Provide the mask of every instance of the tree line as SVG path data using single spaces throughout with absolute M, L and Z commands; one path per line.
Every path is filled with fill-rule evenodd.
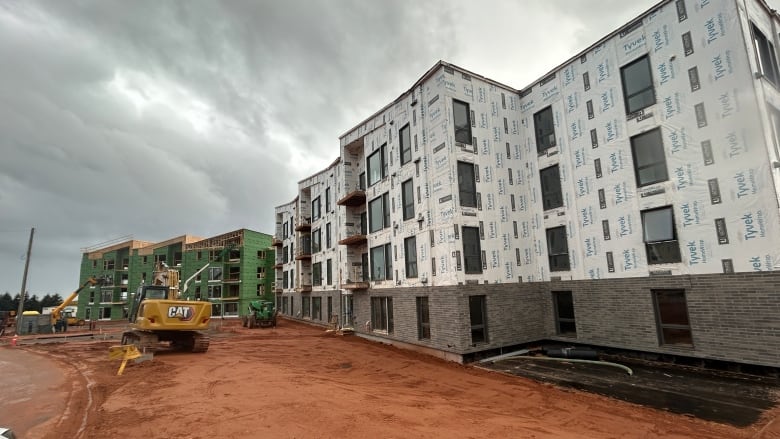
M 63 298 L 58 294 L 47 294 L 40 299 L 36 296 L 28 297 L 25 301 L 23 311 L 35 311 L 42 312 L 43 308 L 46 307 L 58 306 L 63 302 Z M 0 311 L 17 311 L 19 303 L 20 297 L 18 293 L 14 296 L 7 292 L 0 296 Z

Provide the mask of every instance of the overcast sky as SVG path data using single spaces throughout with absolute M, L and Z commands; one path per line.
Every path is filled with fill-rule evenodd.
M 327 166 L 339 153 L 338 137 L 400 95 L 440 59 L 519 89 L 655 4 L 656 0 L 525 0 L 519 1 L 419 0 L 139 1 L 0 0 L 0 292 L 19 293 L 30 227 L 36 228 L 27 287 L 32 294 L 68 293 L 77 287 L 82 248 L 125 236 L 154 242 L 185 234 L 206 237 L 241 228 L 274 234 L 274 207 L 294 199 L 297 181 Z

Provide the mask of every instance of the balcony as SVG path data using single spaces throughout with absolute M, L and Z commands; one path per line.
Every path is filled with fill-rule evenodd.
M 277 247 L 282 247 L 283 245 L 283 241 L 276 238 L 273 238 L 272 242 L 272 246 Z
M 341 284 L 341 288 L 348 290 L 365 290 L 370 288 L 369 277 L 369 273 L 363 269 L 362 264 L 359 266 L 353 266 L 349 278 L 345 282 Z
M 345 289 L 346 290 L 366 290 L 370 288 L 370 286 L 369 282 L 355 282 L 348 280 L 346 282 L 341 284 L 341 288 Z
M 295 227 L 295 231 L 303 232 L 306 231 L 310 231 L 311 229 L 311 219 L 308 217 L 302 217 L 300 223 Z
M 306 236 L 300 240 L 296 248 L 295 260 L 311 259 L 312 248 L 311 241 L 310 237 Z
M 365 205 L 366 201 L 366 194 L 364 189 L 359 189 L 351 192 L 336 202 L 339 205 L 351 207 L 355 207 Z
M 296 292 L 301 293 L 310 293 L 312 290 L 312 285 L 300 285 L 299 287 L 295 288 Z
M 338 241 L 338 245 L 345 245 L 350 246 L 355 245 L 359 245 L 363 244 L 367 242 L 367 236 L 363 234 L 356 234 L 347 237 Z
M 277 262 L 272 268 L 276 270 L 282 269 L 283 267 L 283 263 L 281 262 Z
M 231 275 L 229 276 L 228 276 L 223 279 L 223 283 L 239 283 L 241 282 L 240 275 Z

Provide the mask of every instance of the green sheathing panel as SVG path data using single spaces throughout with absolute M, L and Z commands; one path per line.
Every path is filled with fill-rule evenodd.
M 78 317 L 85 319 L 121 319 L 124 315 L 128 300 L 128 290 L 130 279 L 132 259 L 128 247 L 103 253 L 101 258 L 95 259 L 89 259 L 88 254 L 83 254 L 79 280 L 79 285 L 83 284 L 90 276 L 105 279 L 104 285 L 92 287 L 86 287 L 79 295 L 77 302 L 78 306 L 77 313 Z
M 200 279 L 196 278 L 189 283 L 187 291 L 182 291 L 182 296 L 185 300 L 210 300 L 216 304 L 234 303 L 239 315 L 245 315 L 249 301 L 259 299 L 274 300 L 272 289 L 275 258 L 271 235 L 243 229 L 243 246 L 233 250 L 232 255 L 218 261 L 214 260 L 223 249 L 218 248 L 184 251 L 180 242 L 152 250 L 125 248 L 104 253 L 100 259 L 91 260 L 83 253 L 80 274 L 80 285 L 90 276 L 106 277 L 112 280 L 110 285 L 85 289 L 78 298 L 78 315 L 82 318 L 119 320 L 126 318 L 126 313 L 132 303 L 132 297 L 141 285 L 152 283 L 155 263 L 159 260 L 180 271 L 181 290 L 188 278 L 205 266 L 222 268 L 222 278 L 217 282 L 209 281 L 209 268 L 201 272 Z M 218 297 L 209 299 L 209 286 L 222 290 Z M 214 318 L 224 315 L 225 306 L 214 306 Z

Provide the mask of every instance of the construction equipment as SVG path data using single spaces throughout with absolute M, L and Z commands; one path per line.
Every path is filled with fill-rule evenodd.
M 158 262 L 155 267 L 152 285 L 141 285 L 134 297 L 129 316 L 131 330 L 124 332 L 121 345 L 134 345 L 143 352 L 152 352 L 159 346 L 159 342 L 169 342 L 171 346 L 177 349 L 193 352 L 204 352 L 208 350 L 209 336 L 199 331 L 208 330 L 211 314 L 211 302 L 180 300 L 179 289 L 179 271 L 170 268 L 163 262 Z
M 56 332 L 66 332 L 69 324 L 78 324 L 79 320 L 69 312 L 62 312 L 78 295 L 78 293 L 88 286 L 102 285 L 104 281 L 102 278 L 89 277 L 80 287 L 73 292 L 58 306 L 51 310 L 51 323 Z M 84 325 L 83 320 L 81 320 L 81 325 Z
M 268 326 L 275 327 L 277 314 L 273 301 L 263 300 L 250 301 L 248 305 L 248 314 L 242 317 L 242 322 L 244 327 L 252 328 L 257 327 L 264 327 Z
M 0 336 L 4 335 L 6 331 L 12 331 L 7 328 L 15 328 L 16 324 L 16 311 L 0 311 Z

